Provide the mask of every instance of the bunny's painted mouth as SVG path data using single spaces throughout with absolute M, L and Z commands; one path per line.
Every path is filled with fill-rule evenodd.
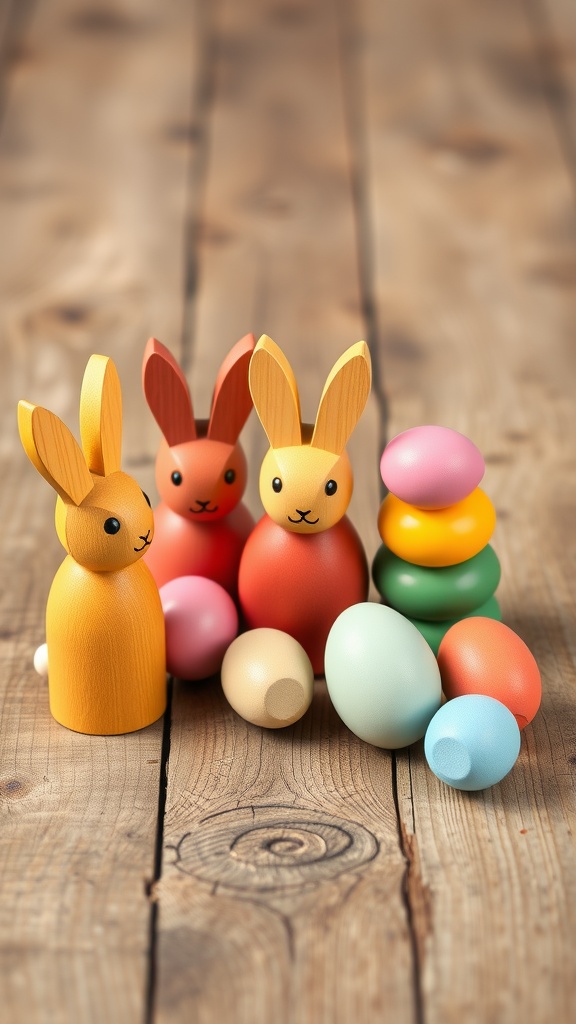
M 194 514 L 200 514 L 206 512 L 210 513 L 214 513 L 219 510 L 217 505 L 209 509 L 209 501 L 202 501 L 196 498 L 196 504 L 201 507 L 196 509 L 190 507 L 189 511 Z
M 146 535 L 140 535 L 139 537 L 144 543 L 139 547 L 134 547 L 134 551 L 137 552 L 144 550 L 144 548 L 150 545 L 151 541 L 148 539 L 150 535 L 150 530 L 148 530 Z
M 294 524 L 299 524 L 303 522 L 309 525 L 316 525 L 319 521 L 319 517 L 315 520 L 310 520 L 306 518 L 312 510 L 308 510 L 304 511 L 297 509 L 295 511 L 299 514 L 300 518 L 298 519 L 294 519 L 290 516 L 287 517 L 290 522 Z

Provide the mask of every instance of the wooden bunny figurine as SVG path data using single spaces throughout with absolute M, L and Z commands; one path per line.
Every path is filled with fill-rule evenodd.
M 134 731 L 151 724 L 165 712 L 166 699 L 165 626 L 158 588 L 141 557 L 153 538 L 153 517 L 149 501 L 135 481 L 120 470 L 122 418 L 121 388 L 116 369 L 111 359 L 94 354 L 86 366 L 80 400 L 80 425 L 82 450 L 64 423 L 50 411 L 21 400 L 18 406 L 18 424 L 23 447 L 35 467 L 57 492 L 56 527 L 59 538 L 68 553 L 55 576 L 47 601 L 46 622 L 50 708 L 57 722 L 80 733 L 109 735 Z
M 156 464 L 156 482 L 162 501 L 155 510 L 155 543 L 146 555 L 146 561 L 159 587 L 178 576 L 195 575 L 211 578 L 236 597 L 239 562 L 244 545 L 255 524 L 253 518 L 241 501 L 247 478 L 247 461 L 237 439 L 253 406 L 248 381 L 248 366 L 256 342 L 252 334 L 241 339 L 228 354 L 221 366 L 216 381 L 209 420 L 195 420 L 190 393 L 184 375 L 171 353 L 154 337 L 148 341 L 143 358 L 143 388 L 149 406 L 163 434 Z
M 249 627 L 274 627 L 290 634 L 306 649 L 316 675 L 322 673 L 327 635 L 337 616 L 348 606 L 366 600 L 368 591 L 368 567 L 361 541 L 345 514 L 352 492 L 352 470 L 345 446 L 361 415 L 371 390 L 371 366 L 368 348 L 363 341 L 352 346 L 338 360 L 326 381 L 314 426 L 302 425 L 297 386 L 292 369 L 281 349 L 265 335 L 258 342 L 250 364 L 249 379 L 254 405 L 271 445 L 261 467 L 260 494 L 266 512 L 247 541 L 240 564 L 239 595 L 242 612 Z

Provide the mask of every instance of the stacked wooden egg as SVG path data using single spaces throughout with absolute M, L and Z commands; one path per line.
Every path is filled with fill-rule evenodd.
M 494 594 L 500 579 L 500 563 L 490 543 L 496 520 L 493 504 L 479 486 L 485 470 L 484 458 L 472 441 L 452 429 L 439 426 L 422 426 L 410 429 L 396 436 L 385 448 L 380 466 L 383 481 L 390 492 L 381 505 L 377 524 L 383 543 L 374 559 L 373 576 L 376 587 L 386 603 L 411 620 L 428 642 L 435 654 L 447 630 L 456 622 L 466 617 L 479 616 L 501 620 L 500 608 Z

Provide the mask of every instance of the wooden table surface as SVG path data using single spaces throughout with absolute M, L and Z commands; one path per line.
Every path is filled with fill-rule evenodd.
M 244 1024 L 467 1024 L 569 1024 L 576 1011 L 575 702 L 575 573 L 576 15 L 572 0 L 218 0 L 5 0 L 0 7 L 0 257 L 2 522 L 0 1015 L 7 1024 L 208 1024 L 216 1020 Z M 200 416 L 206 414 L 217 367 L 228 348 L 246 331 L 267 332 L 284 347 L 298 375 L 305 418 L 312 418 L 325 376 L 342 350 L 364 336 L 371 346 L 375 372 L 373 396 L 350 447 L 357 480 L 351 514 L 372 556 L 377 546 L 378 461 L 385 439 L 417 423 L 445 423 L 471 436 L 486 456 L 485 488 L 496 505 L 503 616 L 535 652 L 544 679 L 543 709 L 523 734 L 520 760 L 501 785 L 474 795 L 448 789 L 427 770 L 421 743 L 393 754 L 361 743 L 339 722 L 320 681 L 309 713 L 293 728 L 265 732 L 240 720 L 223 699 L 218 681 L 173 684 L 167 719 L 135 735 L 101 738 L 72 734 L 50 719 L 46 686 L 31 667 L 34 649 L 43 641 L 46 594 L 62 555 L 53 526 L 53 494 L 27 462 L 15 432 L 19 397 L 48 406 L 76 430 L 81 376 L 91 351 L 112 355 L 125 392 L 124 465 L 151 494 L 159 434 L 140 392 L 140 363 L 146 338 L 155 333 L 183 360 Z M 251 468 L 249 503 L 258 514 L 257 476 L 266 441 L 255 416 L 243 434 Z

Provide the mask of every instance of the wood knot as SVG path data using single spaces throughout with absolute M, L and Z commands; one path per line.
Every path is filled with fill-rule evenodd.
M 286 887 L 292 888 L 330 879 L 344 872 L 355 869 L 374 858 L 379 849 L 376 837 L 360 824 L 317 811 L 282 805 L 247 806 L 224 811 L 201 820 L 193 831 L 185 834 L 177 845 L 175 866 L 181 871 L 203 880 L 236 889 L 250 889 L 263 892 Z
M 6 800 L 11 800 L 20 799 L 27 795 L 31 790 L 32 786 L 30 782 L 12 778 L 0 779 L 0 798 Z

